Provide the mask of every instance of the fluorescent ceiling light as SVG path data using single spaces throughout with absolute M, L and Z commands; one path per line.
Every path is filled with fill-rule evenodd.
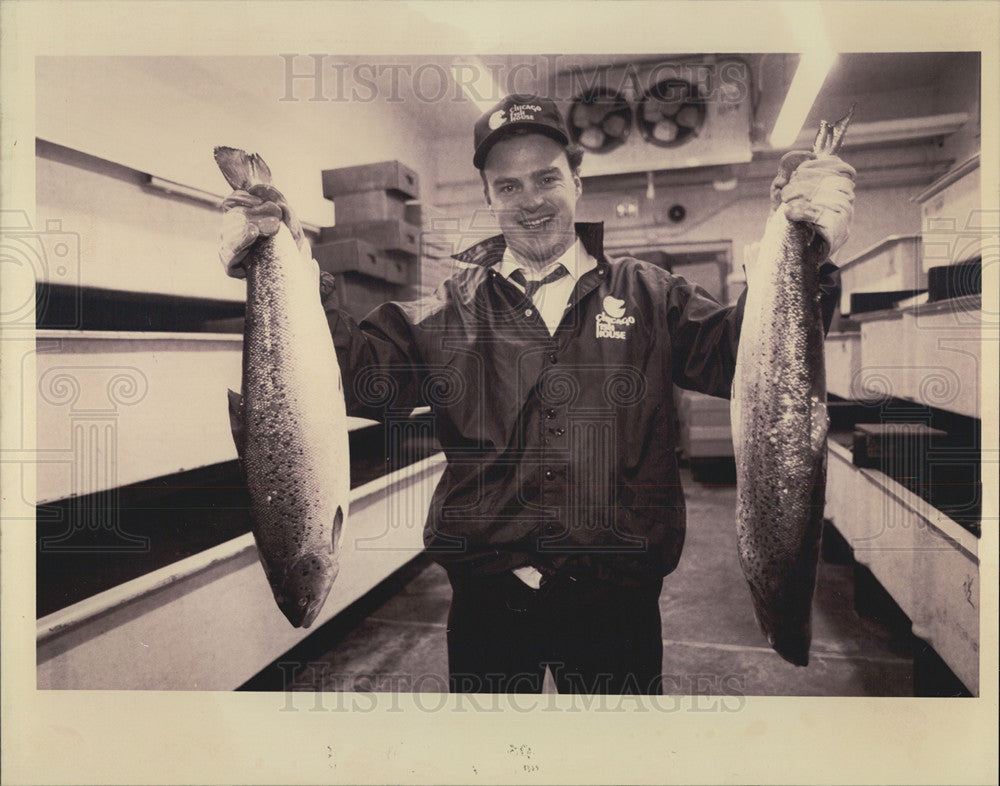
M 836 59 L 836 54 L 827 48 L 822 46 L 803 53 L 775 125 L 770 135 L 771 147 L 780 149 L 791 146 L 799 134 L 831 67 Z
M 495 75 L 499 72 L 499 68 L 490 69 L 477 57 L 463 57 L 454 59 L 451 69 L 452 78 L 470 100 L 474 102 L 482 113 L 493 108 L 506 94 L 496 80 Z

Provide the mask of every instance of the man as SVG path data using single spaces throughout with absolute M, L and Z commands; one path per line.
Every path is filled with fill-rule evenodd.
M 359 324 L 333 307 L 327 309 L 351 413 L 378 418 L 428 402 L 448 464 L 432 501 L 424 532 L 425 547 L 447 571 L 453 590 L 447 637 L 452 691 L 540 692 L 547 664 L 561 692 L 660 693 L 662 642 L 658 600 L 663 578 L 676 567 L 684 540 L 685 514 L 675 450 L 673 385 L 727 398 L 735 365 L 743 298 L 733 307 L 722 306 L 701 289 L 649 263 L 629 258 L 608 260 L 602 247 L 602 224 L 576 224 L 582 151 L 570 144 L 564 120 L 554 102 L 538 96 L 511 95 L 474 125 L 474 161 L 501 232 L 455 256 L 464 265 L 431 296 L 417 302 L 384 304 Z M 793 219 L 813 221 L 832 254 L 845 240 L 852 211 L 854 170 L 835 159 L 805 162 L 789 183 L 775 183 L 771 198 L 788 202 Z M 239 262 L 260 230 L 259 215 L 287 215 L 287 209 L 233 197 L 224 224 L 222 257 L 232 275 L 240 275 Z M 824 309 L 829 321 L 837 295 L 833 265 L 823 266 Z

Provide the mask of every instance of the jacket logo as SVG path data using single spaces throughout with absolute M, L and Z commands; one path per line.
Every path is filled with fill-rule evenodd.
M 603 307 L 605 312 L 612 318 L 620 318 L 624 316 L 625 310 L 625 304 L 624 300 L 618 299 L 608 294 L 603 301 Z
M 603 305 L 603 312 L 596 315 L 596 338 L 610 338 L 622 340 L 626 338 L 625 328 L 634 324 L 635 316 L 625 316 L 625 301 L 609 295 L 604 298 Z

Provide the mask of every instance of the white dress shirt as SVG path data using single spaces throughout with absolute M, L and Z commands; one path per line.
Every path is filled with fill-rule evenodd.
M 518 269 L 522 269 L 526 280 L 542 280 L 560 264 L 567 269 L 568 275 L 540 287 L 533 297 L 533 302 L 552 336 L 555 332 L 569 303 L 569 299 L 579 278 L 597 265 L 596 259 L 585 250 L 578 238 L 571 247 L 560 257 L 538 271 L 526 263 L 519 261 L 509 248 L 505 251 L 499 269 L 500 274 L 523 291 L 523 287 L 509 277 Z

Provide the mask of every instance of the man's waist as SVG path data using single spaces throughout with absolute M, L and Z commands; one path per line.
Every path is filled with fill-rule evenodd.
M 529 586 L 536 589 L 547 585 L 568 583 L 582 586 L 605 584 L 629 587 L 653 586 L 663 580 L 661 566 L 652 564 L 641 558 L 603 561 L 599 559 L 581 560 L 577 559 L 543 560 L 534 555 L 498 552 L 494 551 L 489 562 L 471 560 L 466 562 L 441 561 L 453 582 L 474 584 L 512 574 Z

